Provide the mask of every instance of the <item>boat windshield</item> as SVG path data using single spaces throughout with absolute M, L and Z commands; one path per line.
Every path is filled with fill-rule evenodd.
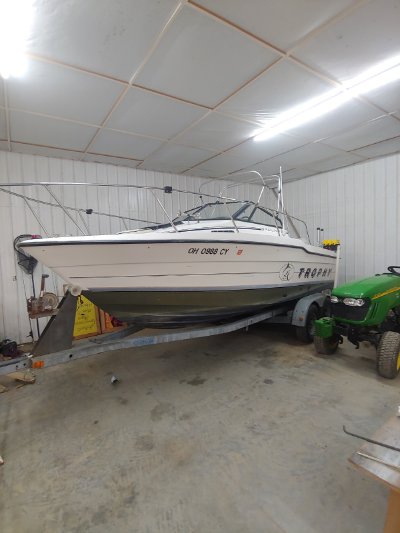
M 233 219 L 237 221 L 248 222 L 261 225 L 282 228 L 282 222 L 275 211 L 258 206 L 252 202 L 242 202 L 238 201 L 225 203 L 220 201 L 213 203 L 208 203 L 196 208 L 187 211 L 182 215 L 174 220 L 174 224 L 190 221 L 204 221 L 227 220 Z

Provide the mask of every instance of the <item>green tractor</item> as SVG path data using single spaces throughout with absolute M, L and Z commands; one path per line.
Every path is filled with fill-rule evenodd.
M 318 319 L 315 323 L 314 345 L 318 353 L 325 354 L 333 354 L 345 337 L 358 348 L 361 341 L 367 341 L 376 347 L 377 351 L 376 365 L 378 374 L 386 378 L 392 379 L 396 377 L 400 370 L 400 266 L 388 266 L 388 272 L 364 279 L 342 285 L 333 289 L 330 299 L 330 316 Z

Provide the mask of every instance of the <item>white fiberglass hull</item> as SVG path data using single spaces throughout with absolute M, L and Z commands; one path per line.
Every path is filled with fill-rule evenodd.
M 332 287 L 335 274 L 335 253 L 305 244 L 301 241 L 287 236 L 258 234 L 254 232 L 200 231 L 188 231 L 179 233 L 155 232 L 92 237 L 48 239 L 26 242 L 23 246 L 29 253 L 53 270 L 69 284 L 81 288 L 92 301 L 116 317 L 129 322 L 140 322 L 147 325 L 175 325 L 181 322 L 197 322 L 208 319 L 213 320 L 250 312 L 284 301 L 292 300 L 324 288 Z

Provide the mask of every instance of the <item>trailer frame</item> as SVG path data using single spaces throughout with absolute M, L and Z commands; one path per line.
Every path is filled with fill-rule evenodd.
M 297 327 L 307 327 L 307 317 L 310 306 L 317 304 L 322 310 L 328 294 L 322 293 L 310 294 L 298 300 L 281 304 L 254 315 L 221 324 L 187 328 L 165 332 L 135 336 L 141 330 L 136 326 L 131 326 L 119 331 L 100 335 L 88 340 L 76 341 L 73 345 L 72 338 L 71 317 L 74 317 L 77 298 L 68 293 L 61 303 L 57 314 L 52 317 L 32 353 L 0 363 L 0 375 L 4 375 L 18 371 L 45 368 L 102 353 L 118 350 L 220 335 L 243 329 L 247 330 L 249 326 L 262 322 L 291 324 Z M 63 330 L 67 335 L 59 335 Z M 44 348 L 49 353 L 42 353 Z M 56 351 L 51 351 L 52 345 Z

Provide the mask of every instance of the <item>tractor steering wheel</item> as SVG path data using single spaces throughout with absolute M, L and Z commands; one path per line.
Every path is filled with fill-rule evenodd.
M 388 271 L 392 274 L 397 275 L 395 276 L 400 276 L 400 272 L 399 272 L 394 269 L 400 269 L 400 266 L 388 266 Z

